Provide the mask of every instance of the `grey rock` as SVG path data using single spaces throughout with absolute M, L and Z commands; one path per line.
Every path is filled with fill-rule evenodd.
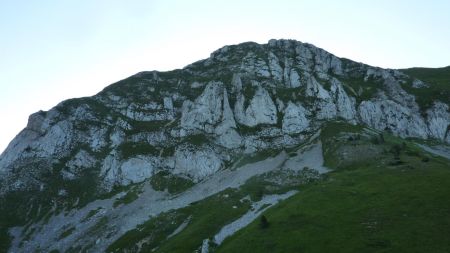
M 197 129 L 210 133 L 212 133 L 214 126 L 222 119 L 223 85 L 221 82 L 209 82 L 202 94 L 193 102 L 188 100 L 183 103 L 182 110 L 181 123 L 181 127 L 188 130 Z
M 150 178 L 154 171 L 157 164 L 151 157 L 137 156 L 138 157 L 131 158 L 122 163 L 120 167 L 120 177 L 119 175 L 121 185 L 127 185 L 133 183 L 138 183 Z
M 449 127 L 450 123 L 450 119 L 449 106 L 441 102 L 435 102 L 431 108 L 427 110 L 426 115 L 427 113 L 427 118 L 429 131 L 432 138 L 436 138 L 448 142 L 446 139 L 446 134 L 448 134 Z
M 283 82 L 283 70 L 280 65 L 278 57 L 272 52 L 269 52 L 268 61 L 269 59 L 269 68 L 271 72 L 272 76 L 275 80 L 279 82 Z
M 409 108 L 403 106 L 391 100 L 376 100 L 374 101 L 364 101 L 360 104 L 358 109 L 362 122 L 378 130 L 388 130 L 393 132 L 393 133 L 402 137 L 413 137 L 426 138 L 428 135 L 427 126 L 421 116 L 415 113 Z
M 190 146 L 183 146 L 176 149 L 175 156 L 175 166 L 174 173 L 188 176 L 192 178 L 194 182 L 198 182 L 206 177 L 211 175 L 218 171 L 223 167 L 223 163 L 219 156 L 214 152 L 211 148 L 207 147 L 198 148 Z
M 415 88 L 429 88 L 429 85 L 425 83 L 420 80 L 416 79 L 414 79 L 412 83 L 412 87 Z
M 240 93 L 242 89 L 242 82 L 239 74 L 233 74 L 232 81 L 232 92 L 235 93 Z
M 242 61 L 241 68 L 242 71 L 248 74 L 260 77 L 265 77 L 267 78 L 271 76 L 269 68 L 266 62 L 262 59 L 256 56 L 253 52 L 249 52 L 243 59 Z
M 172 98 L 170 97 L 164 97 L 163 102 L 164 108 L 168 110 L 173 110 L 173 105 Z
M 290 102 L 289 102 L 284 112 L 284 114 L 282 122 L 282 129 L 284 133 L 291 134 L 299 133 L 301 132 L 308 128 L 309 125 L 309 121 L 306 117 L 305 113 L 305 108 L 304 108 L 300 105 L 295 105 L 294 103 Z
M 331 99 L 331 97 L 328 91 L 324 89 L 322 85 L 315 79 L 315 77 L 310 75 L 307 80 L 306 93 L 307 96 L 312 97 L 319 98 L 317 99 L 327 100 Z
M 345 91 L 342 85 L 337 79 L 333 78 L 331 81 L 332 85 L 331 86 L 331 95 L 334 99 L 336 106 L 337 112 L 337 116 L 350 121 L 354 120 L 356 115 L 355 103 L 356 103 L 354 98 L 353 97 L 349 97 Z
M 251 127 L 261 124 L 276 124 L 277 120 L 277 110 L 275 105 L 267 90 L 260 86 L 258 86 L 256 92 L 254 96 L 251 100 L 249 106 L 244 110 L 245 97 L 241 94 L 238 95 L 236 103 L 234 110 L 236 119 L 240 124 L 245 125 Z

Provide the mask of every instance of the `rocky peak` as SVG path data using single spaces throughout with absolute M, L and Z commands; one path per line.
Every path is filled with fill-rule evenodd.
M 450 143 L 450 126 L 449 98 L 443 95 L 427 104 L 419 103 L 419 92 L 432 87 L 399 71 L 377 68 L 340 58 L 312 45 L 292 40 L 270 40 L 268 44 L 246 43 L 224 47 L 212 53 L 209 58 L 192 64 L 182 69 L 166 72 L 142 72 L 111 85 L 93 97 L 67 100 L 47 112 L 39 112 L 30 116 L 28 125 L 12 141 L 0 158 L 0 197 L 13 193 L 25 196 L 32 192 L 33 209 L 43 203 L 58 203 L 69 209 L 94 201 L 117 186 L 129 187 L 162 175 L 168 175 L 194 184 L 206 179 L 223 169 L 229 169 L 243 153 L 251 154 L 272 149 L 283 149 L 301 144 L 308 135 L 319 130 L 324 122 L 338 120 L 367 126 L 403 137 L 431 138 Z M 41 212 L 50 211 L 52 206 Z

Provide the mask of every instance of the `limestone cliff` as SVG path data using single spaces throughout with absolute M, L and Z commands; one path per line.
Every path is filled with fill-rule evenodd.
M 12 141 L 0 158 L 0 197 L 18 194 L 28 201 L 45 201 L 72 208 L 95 200 L 116 188 L 143 182 L 162 172 L 197 183 L 225 168 L 230 167 L 239 153 L 252 153 L 268 149 L 288 147 L 302 143 L 307 135 L 317 131 L 325 121 L 338 120 L 367 126 L 403 137 L 413 137 L 450 143 L 450 98 L 439 98 L 428 104 L 420 104 L 417 96 L 408 92 L 412 89 L 426 89 L 431 85 L 396 70 L 377 68 L 337 57 L 312 45 L 291 40 L 272 40 L 265 44 L 247 43 L 224 47 L 212 53 L 209 58 L 194 63 L 182 69 L 166 72 L 142 72 L 111 85 L 93 97 L 63 101 L 48 112 L 39 112 L 30 116 L 27 126 Z

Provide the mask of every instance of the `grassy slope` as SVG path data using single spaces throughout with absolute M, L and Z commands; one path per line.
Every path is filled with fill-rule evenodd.
M 327 180 L 310 185 L 295 196 L 264 213 L 269 222 L 269 227 L 265 229 L 261 228 L 258 220 L 225 241 L 216 252 L 450 252 L 450 198 L 450 165 L 449 161 L 424 154 L 411 143 L 385 135 L 385 142 L 377 144 L 384 152 L 374 154 L 372 158 L 346 163 L 335 162 L 341 159 L 338 144 L 324 153 L 328 165 L 345 164 L 329 174 Z M 322 133 L 325 148 L 333 142 L 338 142 L 346 146 L 367 147 L 367 141 L 339 141 L 332 137 L 346 127 L 339 124 L 330 124 Z M 351 130 L 358 133 L 357 127 Z
M 431 85 L 444 89 L 450 90 L 450 66 L 446 66 L 448 67 L 438 68 L 415 68 L 403 69 L 399 70 L 411 76 L 431 84 Z
M 196 250 L 201 246 L 204 239 L 209 238 L 221 230 L 221 228 L 245 214 L 250 208 L 250 200 L 245 200 L 248 196 L 253 201 L 259 201 L 263 195 L 266 195 L 286 192 L 292 189 L 297 189 L 299 186 L 311 181 L 320 180 L 319 176 L 306 170 L 296 174 L 286 174 L 286 180 L 281 185 L 270 181 L 274 178 L 282 178 L 284 174 L 280 171 L 274 171 L 272 172 L 260 175 L 250 178 L 243 186 L 238 189 L 227 189 L 221 192 L 183 208 L 169 211 L 152 218 L 122 236 L 108 247 L 107 252 L 192 252 Z M 161 190 L 172 187 L 177 192 L 185 189 L 175 185 L 167 187 L 166 183 L 173 182 L 172 178 L 166 182 L 158 183 L 157 188 Z M 187 227 L 178 234 L 169 238 L 170 234 L 187 219 L 190 219 Z M 167 175 L 159 175 L 159 181 L 163 177 Z M 270 154 L 266 154 L 265 158 Z
M 443 102 L 450 103 L 450 66 L 442 68 L 415 68 L 403 69 L 399 70 L 410 76 L 418 79 L 428 83 L 431 87 L 417 88 L 413 88 L 407 85 L 403 86 L 406 91 L 416 96 L 416 99 L 419 105 L 424 109 L 429 108 L 435 100 L 440 100 Z

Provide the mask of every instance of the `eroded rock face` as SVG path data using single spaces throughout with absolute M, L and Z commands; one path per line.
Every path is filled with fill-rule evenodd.
M 92 169 L 95 165 L 97 161 L 94 157 L 84 150 L 80 150 L 73 158 L 66 163 L 66 168 L 62 170 L 63 177 L 67 178 L 68 179 L 73 179 L 77 178 L 83 170 L 90 169 Z
M 212 133 L 216 124 L 222 119 L 223 109 L 223 84 L 220 82 L 210 82 L 205 88 L 202 94 L 193 102 L 188 100 L 184 102 L 182 108 L 181 123 L 181 127 L 188 130 L 192 130 L 196 129 L 204 131 L 208 133 Z
M 203 93 L 194 102 L 188 101 L 184 101 L 183 106 L 181 120 L 181 127 L 187 130 L 200 130 L 217 136 L 217 143 L 228 148 L 235 148 L 241 146 L 241 139 L 236 130 L 236 124 L 233 113 L 229 104 L 227 91 L 222 82 L 210 82 L 206 87 Z M 235 82 L 241 82 L 236 80 Z
M 182 174 L 190 177 L 196 182 L 208 176 L 213 174 L 222 168 L 223 164 L 222 160 L 212 149 L 208 147 L 204 147 L 200 148 L 189 146 L 182 146 L 176 150 L 174 160 L 175 158 L 175 165 L 174 174 Z
M 93 97 L 66 101 L 49 111 L 31 115 L 27 127 L 14 139 L 0 158 L 0 197 L 9 192 L 36 189 L 39 194 L 52 187 L 42 175 L 55 169 L 54 176 L 73 184 L 88 173 L 103 192 L 109 191 L 116 185 L 124 186 L 145 181 L 161 170 L 184 176 L 198 182 L 228 166 L 239 153 L 251 153 L 274 148 L 281 149 L 299 144 L 305 140 L 307 132 L 318 130 L 325 121 L 340 120 L 355 124 L 365 125 L 404 137 L 435 138 L 450 143 L 450 122 L 449 101 L 435 101 L 431 108 L 420 108 L 415 97 L 404 90 L 405 84 L 411 83 L 413 89 L 427 89 L 427 84 L 395 70 L 383 69 L 341 59 L 313 45 L 290 40 L 271 40 L 266 46 L 253 43 L 224 47 L 211 54 L 210 58 L 192 64 L 183 69 L 164 73 L 154 72 L 143 72 L 112 85 Z M 58 184 L 54 199 L 69 198 L 73 193 Z
M 242 61 L 241 67 L 242 71 L 251 74 L 262 77 L 267 77 L 267 78 L 271 76 L 269 68 L 266 62 L 262 59 L 252 52 L 249 52 L 244 58 Z
M 375 100 L 373 101 L 363 101 L 358 108 L 360 117 L 362 122 L 376 129 L 383 130 L 387 130 L 402 137 L 413 137 L 426 138 L 428 135 L 427 126 L 422 117 L 410 109 L 399 104 L 391 100 Z
M 305 43 L 289 40 L 272 40 L 266 45 L 251 44 L 225 47 L 211 54 L 210 58 L 166 76 L 155 71 L 138 73 L 131 82 L 126 81 L 87 100 L 63 102 L 55 108 L 47 112 L 41 112 L 31 115 L 27 126 L 12 142 L 0 158 L 0 172 L 6 174 L 14 169 L 24 168 L 37 162 L 53 166 L 60 157 L 68 161 L 61 173 L 69 180 L 75 179 L 80 171 L 97 166 L 101 167 L 100 178 L 106 182 L 124 184 L 136 181 L 134 169 L 145 163 L 134 160 L 124 160 L 119 149 L 124 142 L 137 143 L 150 146 L 167 157 L 152 163 L 154 168 L 166 167 L 166 161 L 174 161 L 174 149 L 192 135 L 207 135 L 207 143 L 231 152 L 252 152 L 276 145 L 289 145 L 296 142 L 291 137 L 311 128 L 318 128 L 324 121 L 339 119 L 355 124 L 365 124 L 380 130 L 387 130 L 404 137 L 436 138 L 450 143 L 448 101 L 437 102 L 423 113 L 412 95 L 407 93 L 401 86 L 410 80 L 413 88 L 426 89 L 428 84 L 416 79 L 412 79 L 397 70 L 382 69 L 340 59 L 324 50 Z M 361 102 L 359 97 L 366 88 L 364 83 L 368 81 L 377 81 L 370 99 Z M 361 78 L 360 88 L 353 90 L 347 82 L 349 78 Z M 24 185 L 25 179 L 10 184 Z M 122 166 L 132 173 L 122 172 Z M 249 84 L 253 85 L 250 93 L 247 89 Z M 151 174 L 140 175 L 145 178 Z M 251 128 L 244 131 L 244 126 Z
M 439 139 L 444 140 L 450 136 L 447 136 L 449 131 L 450 119 L 449 106 L 441 102 L 435 102 L 432 108 L 428 109 L 426 115 L 427 113 L 428 126 L 431 137 Z
M 236 130 L 236 124 L 233 113 L 230 107 L 228 100 L 228 95 L 226 90 L 224 87 L 223 94 L 223 110 L 221 122 L 217 126 L 215 129 L 215 133 L 218 137 L 217 138 L 217 143 L 229 149 L 236 148 L 240 147 L 242 142 L 242 138 Z
M 270 52 L 269 53 L 269 58 L 268 56 L 269 62 L 269 68 L 271 72 L 272 76 L 275 80 L 279 82 L 283 82 L 283 70 L 279 63 L 279 59 L 278 58 L 274 53 Z
M 351 97 L 348 96 L 343 87 L 341 83 L 336 79 L 332 79 L 331 82 L 332 82 L 331 89 L 331 95 L 334 99 L 336 106 L 337 112 L 337 116 L 349 121 L 354 122 L 354 121 L 356 114 L 355 103 L 355 99 Z
M 111 189 L 115 185 L 119 185 L 126 186 L 133 183 L 140 183 L 149 178 L 159 169 L 166 169 L 168 161 L 159 157 L 140 155 L 123 160 L 116 152 L 111 152 L 104 160 L 101 166 L 101 170 L 100 174 L 102 179 L 103 184 L 102 186 L 107 189 Z
M 260 86 L 258 86 L 255 94 L 253 98 L 251 99 L 248 107 L 244 109 L 245 97 L 241 94 L 239 94 L 236 103 L 234 110 L 236 119 L 240 124 L 248 126 L 253 127 L 260 124 L 277 124 L 277 110 L 275 105 L 267 90 Z
M 306 89 L 306 95 L 310 97 L 313 97 L 319 99 L 326 100 L 331 99 L 331 97 L 328 91 L 324 89 L 322 85 L 318 82 L 314 76 L 309 76 L 308 79 Z
M 131 158 L 122 163 L 120 167 L 120 185 L 127 185 L 131 183 L 138 183 L 150 178 L 154 171 L 157 164 L 151 157 L 137 156 L 138 157 Z
M 305 112 L 306 110 L 301 105 L 297 105 L 291 102 L 289 102 L 284 112 L 284 115 L 282 123 L 282 129 L 284 133 L 291 134 L 299 133 L 305 130 L 309 127 L 309 121 L 306 117 Z

